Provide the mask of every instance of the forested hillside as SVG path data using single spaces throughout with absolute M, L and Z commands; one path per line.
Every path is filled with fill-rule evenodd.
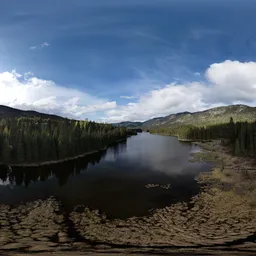
M 139 122 L 135 123 L 129 122 L 119 124 L 121 125 L 101 124 L 93 122 L 71 120 L 57 116 L 48 115 L 32 111 L 24 111 L 3 106 L 0 106 L 0 163 L 30 163 L 64 159 L 100 149 L 118 140 L 126 137 L 128 133 L 135 134 L 135 130 L 130 132 L 120 124 L 125 124 L 134 127 L 148 127 L 151 132 L 161 133 L 178 136 L 180 139 L 193 140 L 229 139 L 236 154 L 255 154 L 256 150 L 256 129 L 255 125 L 256 117 L 256 113 L 255 108 L 242 105 L 234 105 L 236 106 L 221 107 L 191 114 L 187 112 L 172 115 L 162 118 L 156 118 L 143 123 Z
M 141 123 L 139 122 L 125 122 L 114 124 L 127 127 L 139 127 L 145 129 L 154 129 L 162 127 L 174 128 L 179 126 L 190 125 L 197 126 L 214 125 L 224 123 L 228 123 L 232 115 L 234 122 L 243 122 L 247 121 L 250 122 L 256 120 L 256 107 L 251 107 L 244 105 L 229 105 L 231 106 L 226 106 L 214 108 L 203 111 L 191 113 L 189 112 L 184 112 L 175 114 L 171 114 L 167 116 L 154 118 Z
M 113 123 L 114 126 L 119 127 L 126 127 L 133 128 L 137 128 L 142 127 L 140 126 L 144 123 L 140 122 L 128 122 L 130 121 L 127 122 Z
M 180 140 L 196 141 L 218 139 L 223 139 L 229 142 L 234 154 L 239 155 L 256 155 L 256 107 L 251 107 L 244 105 L 231 105 L 227 106 L 214 108 L 199 112 L 192 113 L 188 112 L 184 112 L 176 114 L 171 114 L 165 117 L 154 118 L 141 123 L 140 127 L 145 130 L 150 130 L 151 133 L 158 133 L 167 135 L 178 136 Z M 129 126 L 128 127 L 133 125 L 137 127 L 139 126 L 139 122 L 123 122 L 119 125 Z
M 220 124 L 205 126 L 182 125 L 178 125 L 168 128 L 164 127 L 150 130 L 151 132 L 164 134 L 169 135 L 178 136 L 180 140 L 205 141 L 215 139 L 221 139 L 226 140 L 231 147 L 235 155 L 241 155 L 256 156 L 256 118 L 254 122 L 235 122 L 231 116 L 229 123 Z
M 34 117 L 49 118 L 59 120 L 63 119 L 65 118 L 55 115 L 42 113 L 35 111 L 28 110 L 30 111 L 28 111 L 17 109 L 2 105 L 0 105 L 0 118 L 5 118 L 14 117 L 18 118 L 19 117 Z
M 214 125 L 224 123 L 228 123 L 232 115 L 234 122 L 243 122 L 248 121 L 248 122 L 256 120 L 256 107 L 251 107 L 244 105 L 232 105 L 230 106 L 220 107 L 209 109 L 205 111 L 198 112 L 192 113 L 186 112 L 182 113 L 174 114 L 161 118 L 149 120 L 143 123 L 142 127 L 148 127 L 152 128 L 161 126 L 162 127 L 169 127 L 175 125 L 192 125 L 197 126 Z
M 127 136 L 128 132 L 125 127 L 114 127 L 109 124 L 103 124 L 85 121 L 78 121 L 61 118 L 57 120 L 56 119 L 36 117 L 31 118 L 29 117 L 12 117 L 8 118 L 0 118 L 0 163 L 22 163 L 39 162 L 53 160 L 63 159 L 103 148 L 114 142 Z

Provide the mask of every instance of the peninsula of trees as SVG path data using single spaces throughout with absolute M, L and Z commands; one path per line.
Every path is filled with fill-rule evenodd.
M 234 122 L 232 116 L 229 123 L 223 123 L 205 126 L 185 125 L 175 125 L 171 127 L 160 127 L 156 129 L 152 129 L 151 132 L 156 133 L 163 133 L 167 135 L 177 136 L 180 140 L 189 141 L 207 141 L 216 139 L 220 139 L 226 141 L 229 146 L 231 146 L 232 150 L 235 155 L 239 155 L 250 156 L 256 157 L 256 121 L 252 122 Z
M 0 163 L 8 164 L 31 163 L 36 163 L 48 161 L 57 160 L 68 158 L 94 151 L 102 149 L 119 140 L 126 138 L 129 133 L 134 135 L 134 131 L 130 131 L 123 127 L 115 127 L 110 124 L 105 124 L 87 121 L 78 121 L 61 118 L 57 119 L 38 117 L 2 117 L 0 120 Z

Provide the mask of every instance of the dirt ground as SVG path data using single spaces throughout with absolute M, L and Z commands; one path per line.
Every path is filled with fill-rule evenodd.
M 215 161 L 216 166 L 211 173 L 202 173 L 197 179 L 202 186 L 201 193 L 191 199 L 189 203 L 181 202 L 162 209 L 157 209 L 149 215 L 144 217 L 134 217 L 123 220 L 110 220 L 105 216 L 82 206 L 77 207 L 70 213 L 65 212 L 60 202 L 54 197 L 13 207 L 6 205 L 0 205 L 0 251 L 7 255 L 25 255 L 25 253 L 53 253 L 57 255 L 98 255 L 103 253 L 107 255 L 130 254 L 135 255 L 150 254 L 161 255 L 165 254 L 172 255 L 256 255 L 256 169 L 255 163 L 250 159 L 232 157 L 219 141 L 200 144 L 203 152 L 195 153 L 194 158 L 200 161 Z

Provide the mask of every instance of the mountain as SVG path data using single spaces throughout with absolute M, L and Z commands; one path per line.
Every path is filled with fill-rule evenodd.
M 128 122 L 113 123 L 111 124 L 114 126 L 119 127 L 123 126 L 124 127 L 134 128 L 141 127 L 143 123 L 144 122 L 132 122 L 126 121 Z
M 34 117 L 49 118 L 59 120 L 65 118 L 55 115 L 48 114 L 42 113 L 40 113 L 36 111 L 29 111 L 21 110 L 9 107 L 2 105 L 0 105 L 0 118 L 13 117 Z
M 214 108 L 203 111 L 191 113 L 192 112 L 184 112 L 175 114 L 171 114 L 167 116 L 163 117 L 159 117 L 148 120 L 144 122 L 129 122 L 129 121 L 118 123 L 112 124 L 115 126 L 120 126 L 132 128 L 143 128 L 145 129 L 161 127 L 169 127 L 175 125 L 187 125 L 189 124 L 197 126 L 212 125 L 212 124 L 225 123 L 229 122 L 231 116 L 234 121 L 256 121 L 256 107 L 251 107 L 244 105 L 229 105 L 231 106 L 226 106 Z M 0 118 L 9 117 L 34 117 L 49 118 L 57 120 L 63 119 L 65 118 L 55 115 L 42 113 L 35 111 L 26 111 L 0 105 Z
M 221 123 L 225 123 L 229 122 L 231 117 L 232 117 L 234 121 L 256 121 L 256 107 L 251 107 L 244 105 L 232 105 L 228 106 L 218 107 L 203 111 L 191 113 L 192 112 L 184 112 L 175 114 L 171 114 L 167 116 L 163 117 L 154 118 L 141 123 L 141 127 L 146 129 L 148 128 L 167 127 L 175 125 L 185 125 L 192 124 L 190 125 L 200 126 L 211 125 Z M 122 124 L 131 128 L 132 124 L 138 124 L 139 122 L 123 122 L 118 125 Z
M 171 114 L 165 117 L 154 118 L 143 122 L 142 126 L 145 127 L 165 126 L 169 126 L 171 124 L 176 122 L 180 118 L 184 116 L 189 116 L 193 114 L 189 112 L 181 112 L 183 113 Z

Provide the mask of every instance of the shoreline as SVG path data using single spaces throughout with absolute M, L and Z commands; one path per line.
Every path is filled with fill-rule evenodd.
M 2 223 L 4 227 L 1 231 L 3 235 L 3 240 L 0 244 L 6 253 L 22 248 L 26 252 L 36 252 L 40 250 L 46 253 L 53 252 L 62 252 L 68 247 L 70 252 L 97 252 L 97 248 L 104 252 L 117 250 L 124 254 L 131 250 L 147 253 L 154 251 L 173 252 L 175 256 L 182 252 L 194 252 L 187 255 L 210 254 L 216 255 L 217 251 L 221 255 L 229 254 L 253 255 L 256 251 L 256 171 L 245 175 L 241 169 L 250 166 L 255 166 L 255 162 L 239 157 L 232 156 L 227 148 L 223 146 L 220 140 L 207 143 L 198 143 L 202 151 L 197 154 L 203 153 L 207 158 L 202 157 L 201 161 L 208 161 L 211 155 L 218 156 L 215 160 L 224 159 L 224 168 L 222 170 L 218 160 L 210 172 L 200 174 L 197 181 L 201 187 L 200 193 L 191 198 L 190 202 L 179 202 L 159 209 L 155 209 L 146 216 L 140 217 L 131 217 L 124 220 L 118 219 L 111 220 L 97 210 L 92 210 L 83 205 L 76 207 L 69 213 L 65 212 L 61 201 L 54 197 L 17 206 L 0 205 L 0 211 L 4 215 Z M 58 239 L 52 241 L 52 237 Z
M 91 155 L 102 152 L 106 151 L 108 148 L 120 142 L 124 141 L 131 136 L 127 136 L 127 137 L 118 140 L 112 143 L 105 147 L 98 150 L 94 150 L 83 154 L 77 155 L 73 157 L 68 157 L 63 159 L 55 160 L 51 160 L 37 163 L 33 163 L 15 164 L 8 164 L 0 163 L 0 168 L 1 166 L 16 167 L 24 168 L 31 167 L 40 167 L 52 165 L 59 164 L 67 162 L 76 160 L 82 158 L 87 157 L 85 156 Z
M 158 133 L 150 132 L 150 134 L 156 135 L 167 136 L 171 137 L 175 137 L 179 140 L 177 141 L 184 142 L 190 142 L 192 143 L 201 142 L 204 143 L 213 141 L 211 140 L 195 140 L 189 139 L 181 138 L 180 139 L 178 135 L 172 135 L 165 133 Z

